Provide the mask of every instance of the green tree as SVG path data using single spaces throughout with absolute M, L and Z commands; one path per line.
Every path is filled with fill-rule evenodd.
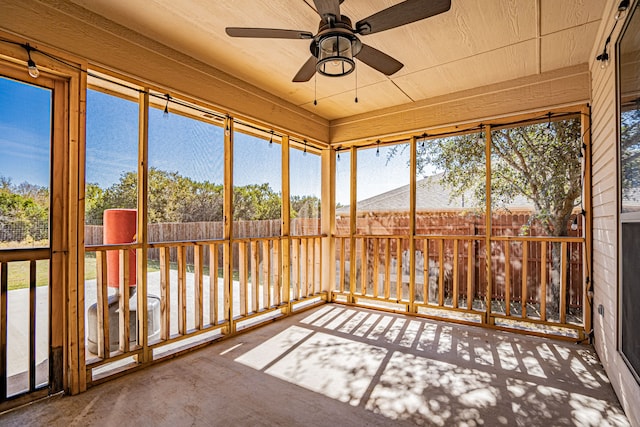
M 320 218 L 321 202 L 319 198 L 314 196 L 299 196 L 295 195 L 291 196 L 290 209 L 291 218 Z
M 0 240 L 5 241 L 22 242 L 28 240 L 38 241 L 48 238 L 49 200 L 47 187 L 42 187 L 26 183 L 26 182 L 16 186 L 12 184 L 10 178 L 0 177 Z
M 273 191 L 267 183 L 262 184 L 254 184 L 238 187 L 234 187 L 233 197 L 234 209 L 234 220 L 257 220 L 278 219 L 281 215 L 281 195 Z

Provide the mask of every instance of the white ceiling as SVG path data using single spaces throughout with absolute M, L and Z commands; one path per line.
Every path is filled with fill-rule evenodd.
M 309 40 L 290 40 L 231 38 L 224 31 L 226 26 L 296 29 L 316 33 L 320 18 L 315 11 L 312 0 L 208 0 L 71 0 L 78 5 L 261 88 L 329 120 L 394 106 L 587 62 L 594 42 L 606 2 L 602 0 L 453 0 L 449 12 L 395 29 L 360 37 L 362 41 L 392 56 L 404 64 L 404 68 L 389 78 L 358 61 L 357 72 L 341 78 L 318 77 L 305 83 L 292 83 L 292 78 L 310 55 Z M 340 11 L 355 22 L 400 1 L 396 0 L 345 0 Z M 355 103 L 356 74 L 359 102 Z M 312 105 L 315 96 L 319 104 Z

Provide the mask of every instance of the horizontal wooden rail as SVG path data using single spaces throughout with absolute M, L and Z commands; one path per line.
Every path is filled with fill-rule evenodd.
M 22 249 L 0 250 L 0 262 L 6 263 L 11 262 L 30 261 L 45 260 L 50 258 L 51 254 L 51 250 L 48 248 L 37 248 L 33 249 L 29 248 L 30 249 Z

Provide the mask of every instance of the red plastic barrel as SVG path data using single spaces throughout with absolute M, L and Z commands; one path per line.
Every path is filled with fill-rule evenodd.
M 135 242 L 137 221 L 137 211 L 134 209 L 108 209 L 104 211 L 103 222 L 103 244 L 118 244 Z M 119 251 L 107 251 L 107 281 L 109 287 L 119 288 Z M 132 248 L 129 252 L 129 286 L 136 286 L 136 252 Z

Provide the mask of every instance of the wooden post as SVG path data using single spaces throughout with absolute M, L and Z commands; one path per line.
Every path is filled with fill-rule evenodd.
M 218 302 L 219 298 L 218 283 L 218 258 L 219 254 L 218 249 L 218 243 L 214 243 L 210 245 L 209 273 L 210 281 L 210 323 L 215 326 L 218 322 Z M 167 310 L 170 308 L 167 304 Z
M 559 307 L 560 311 L 560 324 L 566 324 L 567 304 L 567 242 L 562 240 L 561 245 L 561 262 L 560 285 L 560 303 Z
M 540 300 L 540 319 L 544 321 L 546 318 L 546 310 L 547 288 L 547 247 L 548 243 L 545 241 L 540 242 L 542 247 L 541 250 L 541 277 Z
M 491 154 L 492 138 L 490 125 L 485 125 L 484 129 L 485 137 L 485 163 L 486 167 L 485 188 L 486 195 L 485 214 L 485 251 L 486 273 L 486 289 L 485 302 L 486 306 L 485 321 L 489 323 L 491 315 L 492 292 L 491 267 L 491 241 L 492 231 L 491 227 L 492 223 L 491 218 L 492 209 L 491 198 Z
M 106 252 L 98 251 L 96 255 L 97 283 L 97 343 L 98 357 L 104 359 L 108 358 L 110 353 L 109 346 L 109 324 L 108 301 L 107 274 L 107 265 Z
M 224 240 L 223 247 L 223 279 L 224 283 L 223 287 L 224 297 L 224 320 L 228 322 L 228 333 L 232 335 L 235 331 L 235 324 L 233 318 L 233 283 L 232 279 L 233 275 L 232 249 L 233 229 L 233 146 L 234 124 L 233 119 L 229 116 L 225 117 L 224 144 L 224 200 L 223 213 L 224 223 L 223 236 Z
M 301 297 L 300 284 L 300 262 L 299 258 L 300 248 L 300 238 L 295 238 L 291 240 L 292 248 L 291 256 L 292 268 L 292 276 L 293 298 L 298 301 Z
M 119 350 L 122 352 L 129 352 L 130 346 L 129 300 L 130 299 L 129 284 L 129 277 L 130 273 L 129 268 L 129 250 L 121 250 L 119 252 L 119 333 Z
M 350 270 L 349 278 L 350 282 L 348 300 L 351 304 L 355 302 L 356 270 L 357 265 L 355 257 L 356 253 L 355 248 L 355 236 L 357 229 L 357 149 L 354 145 L 350 150 L 350 171 L 351 169 L 350 183 L 350 258 L 349 256 Z
M 195 328 L 199 330 L 203 328 L 204 324 L 204 303 L 203 268 L 203 263 L 204 259 L 203 252 L 203 245 L 197 245 L 193 248 L 194 254 L 194 308 Z
M 259 262 L 260 258 L 259 254 L 258 243 L 257 241 L 251 241 L 250 244 L 252 261 L 251 264 L 252 297 L 252 312 L 257 313 L 260 307 L 259 300 L 259 291 L 260 287 L 259 268 Z
M 417 137 L 412 137 L 410 141 L 410 194 L 409 217 L 409 264 L 410 268 L 409 279 L 409 312 L 414 314 L 417 310 L 415 304 L 416 303 L 415 262 L 416 244 L 415 240 L 416 230 L 416 215 L 417 165 Z
M 368 249 L 367 251 L 368 238 L 362 238 L 361 265 L 361 295 L 366 295 L 367 282 L 368 270 Z
M 287 313 L 291 313 L 290 298 L 290 253 L 291 241 L 290 237 L 291 233 L 290 226 L 291 221 L 290 206 L 290 155 L 289 136 L 285 135 L 282 139 L 281 143 L 282 157 L 282 208 L 281 217 L 282 221 L 281 232 L 282 240 L 278 243 L 282 243 L 278 255 L 278 262 L 281 267 L 279 273 L 280 279 L 275 281 L 277 286 L 276 296 L 276 304 L 284 303 L 288 305 Z
M 170 338 L 170 315 L 171 311 L 170 294 L 170 247 L 161 247 L 159 250 L 160 284 L 161 302 L 161 330 L 160 332 L 162 341 Z
M 373 237 L 374 244 L 373 255 L 373 298 L 377 298 L 379 294 L 379 237 Z
M 301 272 L 300 277 L 301 275 L 301 297 L 304 298 L 308 297 L 309 280 L 308 267 L 308 240 L 302 237 L 301 242 L 301 252 L 300 256 Z
M 445 273 L 444 266 L 444 240 L 445 239 L 441 238 L 437 240 L 439 244 L 438 247 L 438 261 L 439 268 L 438 291 L 438 304 L 440 307 L 444 306 L 444 277 Z
M 335 282 L 336 277 L 335 232 L 335 172 L 336 152 L 332 149 L 323 149 L 321 157 L 322 164 L 321 213 L 321 232 L 323 236 L 322 253 L 321 258 L 326 261 L 322 265 L 322 276 L 321 290 L 325 291 L 329 294 L 327 300 L 331 300 L 331 292 L 336 289 Z
M 592 201 L 592 174 L 591 113 L 589 105 L 585 105 L 582 109 L 581 114 L 581 132 L 583 135 L 583 146 L 584 150 L 583 165 L 583 186 L 582 203 L 585 211 L 583 227 L 584 238 L 583 255 L 583 278 L 584 288 L 583 299 L 584 303 L 583 312 L 585 333 L 590 334 L 592 330 L 592 316 L 593 312 L 592 305 L 593 292 L 591 290 L 593 277 L 589 277 L 592 269 L 593 253 L 593 224 Z
M 241 240 L 238 244 L 239 270 L 239 290 L 240 316 L 246 316 L 247 312 L 247 299 L 248 277 L 248 265 L 247 242 Z
M 390 252 L 391 238 L 385 238 L 385 269 L 384 292 L 384 298 L 389 300 L 390 296 L 390 273 L 391 250 Z
M 469 240 L 467 248 L 467 309 L 472 311 L 473 307 L 473 300 L 474 294 L 473 290 L 474 280 L 474 267 L 474 249 L 473 251 L 474 244 L 474 240 Z
M 282 271 L 282 263 L 280 247 L 281 240 L 279 239 L 272 240 L 273 262 L 274 266 L 272 271 L 273 283 L 273 289 L 274 303 L 276 306 L 280 306 L 282 299 L 281 275 Z
M 269 240 L 262 240 L 262 248 L 263 254 L 262 258 L 263 262 L 263 272 L 262 270 L 263 276 L 263 309 L 267 309 L 271 306 L 270 295 L 270 289 L 271 283 L 270 279 L 271 261 Z
M 504 242 L 505 244 L 505 305 L 505 315 L 510 316 L 511 312 L 510 308 L 511 302 L 511 265 L 510 254 L 511 242 L 508 240 Z
M 396 238 L 396 260 L 397 258 L 396 267 L 396 301 L 402 301 L 402 238 Z
M 528 249 L 529 243 L 526 239 L 522 243 L 522 273 L 521 296 L 521 303 L 522 317 L 523 319 L 527 317 L 527 309 L 526 305 L 527 301 L 527 293 L 528 265 Z
M 178 333 L 184 336 L 187 332 L 187 301 L 186 270 L 186 246 L 178 246 L 177 251 L 178 297 Z
M 459 288 L 458 280 L 459 278 L 459 264 L 458 266 L 459 260 L 459 240 L 454 238 L 453 245 L 453 298 L 452 305 L 454 308 L 458 308 Z
M 137 341 L 142 350 L 141 356 L 137 358 L 138 363 L 148 363 L 152 358 L 151 351 L 148 346 L 147 274 L 148 230 L 148 135 L 149 109 L 149 91 L 140 92 L 139 103 L 139 130 L 138 153 L 138 182 L 137 213 L 137 242 L 141 244 L 136 254 L 137 274 L 136 286 L 137 290 L 137 312 L 138 316 L 137 330 L 138 334 Z

